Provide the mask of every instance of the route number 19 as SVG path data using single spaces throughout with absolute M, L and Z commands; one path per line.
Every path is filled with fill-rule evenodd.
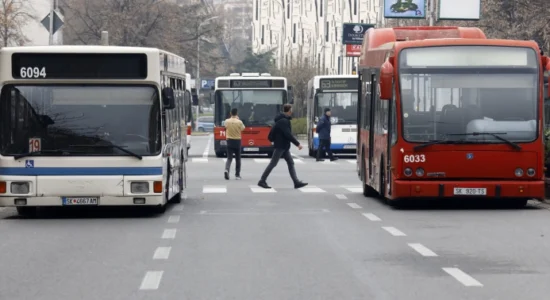
M 41 139 L 39 138 L 30 138 L 29 141 L 29 152 L 34 152 L 41 151 Z

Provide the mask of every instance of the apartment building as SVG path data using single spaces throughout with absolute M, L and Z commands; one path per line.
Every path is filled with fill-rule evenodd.
M 301 59 L 316 66 L 319 74 L 350 74 L 358 58 L 345 57 L 345 47 L 342 43 L 342 23 L 362 23 L 375 24 L 380 20 L 382 0 L 253 0 L 252 47 L 255 52 L 261 52 L 276 49 L 275 54 L 276 64 L 279 68 L 290 65 L 297 59 Z
M 252 37 L 252 24 L 253 0 L 226 0 L 219 4 L 223 7 L 224 15 L 225 15 L 226 29 L 229 31 L 233 38 L 237 38 L 242 39 L 247 41 L 251 41 Z

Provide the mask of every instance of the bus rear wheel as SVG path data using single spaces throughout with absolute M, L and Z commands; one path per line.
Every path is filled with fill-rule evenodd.
M 362 183 L 363 195 L 366 197 L 375 197 L 377 194 L 375 190 L 373 189 L 366 183 L 367 179 L 365 167 L 365 162 L 363 157 L 361 160 L 361 168 L 360 166 L 361 173 L 360 171 L 361 176 L 360 176 Z

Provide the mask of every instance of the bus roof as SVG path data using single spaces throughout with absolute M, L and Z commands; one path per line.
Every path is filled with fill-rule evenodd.
M 258 73 L 244 73 L 247 75 L 242 76 L 235 74 L 228 76 L 217 77 L 215 80 L 215 84 L 214 89 L 282 89 L 288 89 L 286 77 L 273 76 L 264 74 L 265 75 L 260 75 Z M 258 74 L 258 75 L 251 75 L 253 74 Z
M 46 56 L 49 54 L 88 54 L 97 58 L 97 54 L 144 54 L 149 58 L 146 60 L 147 76 L 143 80 L 159 82 L 160 78 L 160 72 L 165 72 L 180 75 L 185 75 L 185 70 L 186 60 L 178 55 L 156 48 L 138 47 L 104 46 L 98 45 L 61 45 L 57 46 L 35 46 L 5 47 L 0 50 L 0 62 L 5 69 L 0 74 L 0 80 L 4 81 L 19 80 L 25 80 L 30 78 L 22 78 L 12 77 L 12 70 L 17 64 L 12 66 L 12 60 L 13 54 L 20 54 L 29 58 L 34 62 L 38 61 L 44 65 L 48 65 L 47 69 L 53 68 L 56 63 L 55 69 L 59 69 L 59 66 L 71 59 L 69 56 L 56 56 L 55 62 L 49 61 L 55 56 Z M 78 78 L 78 74 L 67 71 L 62 77 L 51 77 L 34 78 L 33 81 L 40 80 L 111 80 L 113 79 L 99 77 L 89 78 Z M 98 60 L 108 66 L 107 61 L 112 61 L 118 59 L 112 57 L 109 59 L 100 57 Z M 79 65 L 83 59 L 73 56 L 72 60 Z M 92 62 L 85 68 L 97 69 Z M 32 67 L 38 67 L 43 68 L 44 66 L 33 65 Z
M 421 40 L 403 41 L 385 44 L 384 44 L 377 48 L 362 51 L 360 62 L 360 67 L 367 67 L 371 66 L 380 67 L 385 61 L 388 53 L 392 57 L 397 53 L 406 48 L 453 46 L 492 46 L 515 47 L 522 47 L 531 48 L 538 53 L 540 51 L 537 43 L 533 41 L 510 40 L 502 39 L 491 39 L 464 38 L 460 39 L 429 39 Z

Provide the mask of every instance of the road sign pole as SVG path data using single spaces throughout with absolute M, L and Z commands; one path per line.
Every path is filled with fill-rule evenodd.
M 55 4 L 55 0 L 52 0 L 51 6 L 51 10 L 49 16 L 49 45 L 53 45 L 53 41 L 54 29 L 53 31 L 54 25 L 54 18 Z

